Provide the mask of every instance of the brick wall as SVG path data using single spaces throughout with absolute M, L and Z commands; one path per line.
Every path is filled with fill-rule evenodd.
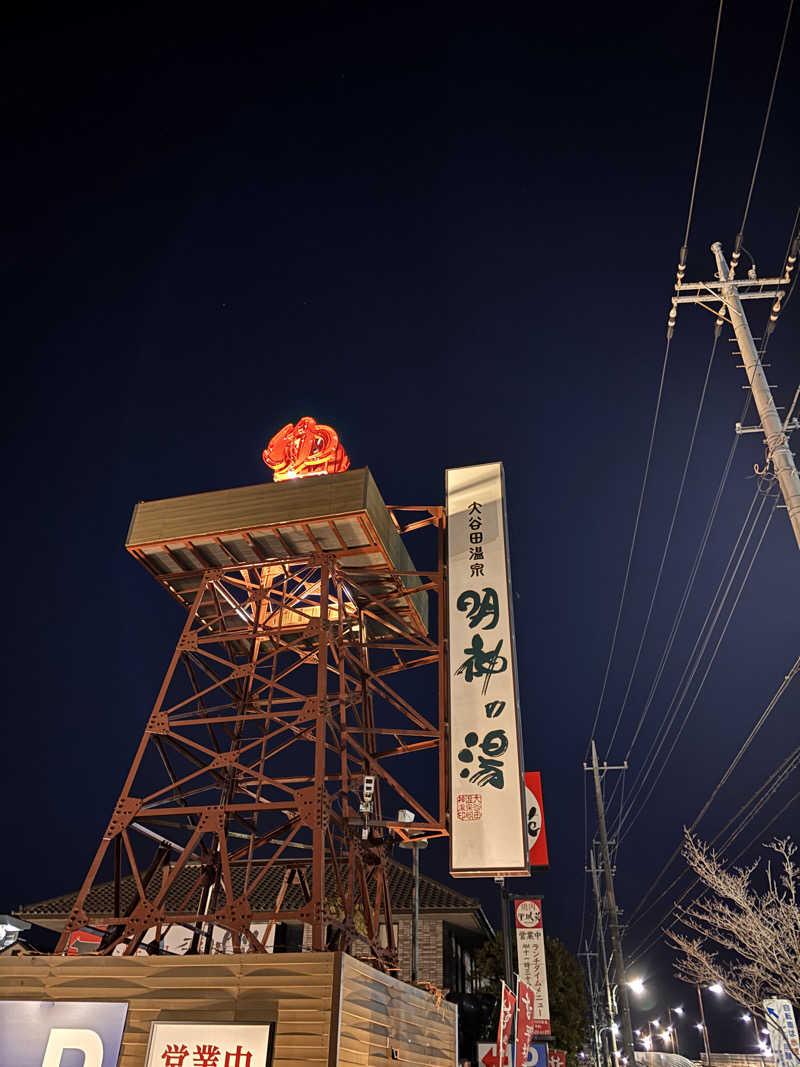
M 419 935 L 419 980 L 429 981 L 440 987 L 443 983 L 443 923 L 441 919 L 421 917 Z M 411 974 L 412 935 L 410 917 L 401 917 L 395 919 L 398 926 L 398 961 L 400 968 L 399 977 L 410 982 Z

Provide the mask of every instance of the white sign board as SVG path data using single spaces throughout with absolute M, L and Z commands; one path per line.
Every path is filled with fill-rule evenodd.
M 448 593 L 450 745 L 450 873 L 454 876 L 529 875 L 524 799 L 519 702 L 517 691 L 514 631 L 508 559 L 503 470 L 500 462 L 446 471 L 446 501 L 448 544 Z
M 498 1063 L 496 1044 L 481 1042 L 477 1044 L 477 1054 L 479 1067 L 497 1067 Z M 524 1063 L 524 1067 L 547 1067 L 544 1046 L 535 1045 L 530 1047 Z M 502 1067 L 514 1067 L 516 1046 L 512 1043 L 503 1061 Z
M 244 1024 L 180 1022 L 152 1023 L 145 1067 L 266 1067 L 270 1030 L 269 1024 Z
M 773 998 L 763 1001 L 769 1033 L 770 1042 L 775 1058 L 775 1067 L 796 1067 L 800 1058 L 800 1041 L 792 1005 L 789 1000 Z
M 532 989 L 534 997 L 534 1035 L 549 1035 L 551 1029 L 541 899 L 514 900 L 518 971 L 520 979 Z

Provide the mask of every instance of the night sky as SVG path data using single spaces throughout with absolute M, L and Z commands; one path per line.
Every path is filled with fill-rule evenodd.
M 686 217 L 717 6 L 679 1 L 670 5 L 444 5 L 318 5 L 258 17 L 246 8 L 155 8 L 93 15 L 28 6 L 6 25 L 1 48 L 6 87 L 3 273 L 5 328 L 5 713 L 0 911 L 77 888 L 108 819 L 184 616 L 122 548 L 135 502 L 267 480 L 260 452 L 276 429 L 306 413 L 336 426 L 355 467 L 370 466 L 387 503 L 441 504 L 445 468 L 502 459 L 506 472 L 526 764 L 542 771 L 552 868 L 510 888 L 543 892 L 547 930 L 578 949 L 584 885 L 584 756 L 605 670 L 636 508 L 664 350 L 666 315 Z M 609 743 L 645 620 L 710 352 L 714 319 L 696 307 L 679 312 L 622 626 L 596 733 L 602 757 L 618 764 L 626 754 L 664 645 L 741 415 L 744 377 L 726 334 L 720 342 L 652 621 L 614 745 Z M 775 514 L 707 681 L 661 779 L 619 850 L 617 896 L 630 915 L 798 655 L 798 552 L 784 511 Z M 787 5 L 726 4 L 690 245 L 687 280 L 713 277 L 712 240 L 730 247 L 740 225 Z M 761 275 L 779 274 L 798 205 L 797 113 L 800 25 L 791 29 L 744 239 Z M 664 714 L 754 493 L 753 465 L 764 461 L 759 435 L 741 438 L 683 624 L 630 761 L 634 777 Z M 711 838 L 800 740 L 796 680 L 698 829 Z M 800 300 L 790 301 L 768 350 L 777 404 L 789 404 L 798 381 Z M 683 1001 L 691 1018 L 693 991 L 672 981 L 669 951 L 648 952 L 637 967 L 649 990 L 634 1025 Z M 731 1002 L 708 1008 L 713 1047 L 746 1047 Z M 795 775 L 737 840 L 737 852 L 798 789 Z M 492 882 L 460 882 L 498 920 Z M 440 843 L 422 858 L 426 872 L 445 877 L 446 849 Z M 659 919 L 671 896 L 627 935 L 631 950 Z M 789 808 L 767 834 L 800 832 L 799 814 Z M 753 332 L 760 336 L 768 304 L 753 302 Z

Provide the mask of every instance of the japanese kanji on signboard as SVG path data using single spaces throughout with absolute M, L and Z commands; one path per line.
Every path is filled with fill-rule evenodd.
M 161 1023 L 152 1023 L 146 1063 L 146 1067 L 266 1067 L 270 1033 L 270 1024 L 244 1024 L 177 1022 Z
M 532 990 L 534 1001 L 534 1035 L 550 1035 L 550 1017 L 541 900 L 537 898 L 523 900 L 519 899 L 514 901 L 519 978 Z
M 515 644 L 509 570 L 502 464 L 494 463 L 446 471 L 448 554 L 448 610 L 450 722 L 450 871 L 453 876 L 527 875 L 529 871 L 522 774 L 520 712 L 516 678 Z

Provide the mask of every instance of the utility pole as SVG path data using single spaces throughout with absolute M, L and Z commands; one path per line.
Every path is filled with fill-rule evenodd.
M 615 1033 L 613 1029 L 614 1017 L 614 1009 L 613 1000 L 603 926 L 602 903 L 594 846 L 593 844 L 590 850 L 590 863 L 597 919 L 598 946 L 600 955 L 600 961 L 603 973 L 606 995 L 606 1010 L 611 1046 L 611 1063 L 616 1066 L 618 1053 Z
M 678 303 L 695 303 L 717 315 L 717 325 L 727 321 L 734 331 L 760 421 L 760 427 L 736 427 L 738 433 L 763 431 L 767 449 L 767 463 L 772 465 L 797 542 L 800 549 L 800 480 L 787 435 L 800 426 L 797 419 L 792 419 L 794 406 L 783 423 L 777 412 L 770 387 L 742 305 L 743 299 L 774 299 L 766 334 L 770 334 L 774 328 L 798 258 L 799 236 L 794 240 L 781 277 L 757 279 L 753 268 L 746 279 L 735 280 L 734 273 L 739 254 L 735 250 L 732 264 L 729 269 L 719 241 L 711 245 L 717 264 L 717 280 L 713 282 L 685 283 L 680 281 L 676 284 L 668 324 L 668 333 L 674 328 Z
M 606 896 L 614 962 L 621 1013 L 624 1055 L 630 1067 L 634 1067 L 635 1061 L 634 1046 L 621 937 L 620 933 L 610 857 L 598 759 L 594 738 L 591 742 L 592 767 L 603 865 L 605 874 Z M 585 770 L 591 769 L 584 765 Z
M 602 1067 L 601 1058 L 601 1043 L 600 1038 L 601 1030 L 598 1025 L 597 996 L 593 980 L 591 959 L 597 955 L 589 951 L 588 942 L 584 942 L 584 951 L 577 954 L 585 958 L 587 981 L 589 988 L 592 1019 L 592 1046 L 596 1067 Z M 608 1060 L 605 1055 L 602 1060 L 608 1065 Z

